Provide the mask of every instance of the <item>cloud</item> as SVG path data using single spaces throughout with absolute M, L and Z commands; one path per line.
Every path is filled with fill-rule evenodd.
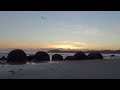
M 59 47 L 63 48 L 61 47 L 65 48 L 78 49 L 82 48 L 86 48 L 86 46 L 87 44 L 83 42 L 73 41 L 68 41 L 70 40 L 66 41 L 60 41 L 53 44 L 55 47 Z
M 103 31 L 96 27 L 84 27 L 84 28 L 77 30 L 72 31 L 73 34 L 78 34 L 89 35 L 100 36 L 105 34 L 105 32 L 103 32 Z
M 107 33 L 103 31 L 103 25 L 99 25 L 99 27 L 97 26 L 90 26 L 77 23 L 60 23 L 58 24 L 59 23 L 55 24 L 52 26 L 51 27 L 52 29 L 57 31 L 60 32 L 67 32 L 68 34 L 72 34 L 70 33 L 77 35 L 77 34 L 80 35 L 80 34 L 83 35 L 96 36 L 102 36 L 106 34 Z
M 86 43 L 75 41 L 71 41 L 67 40 L 69 41 L 60 41 L 56 43 L 68 44 L 78 44 L 85 45 Z
M 59 31 L 68 31 L 79 30 L 83 28 L 83 25 L 79 24 L 71 23 L 60 23 L 58 24 L 59 23 L 51 25 L 52 29 Z
M 94 35 L 99 36 L 104 34 L 104 32 L 103 32 L 97 28 L 89 28 L 85 30 L 84 29 L 83 34 L 92 35 Z

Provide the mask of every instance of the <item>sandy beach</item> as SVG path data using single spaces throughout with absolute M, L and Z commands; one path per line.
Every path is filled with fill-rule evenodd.
M 89 60 L 71 61 L 66 61 L 46 62 L 35 64 L 17 65 L 8 65 L 0 66 L 0 79 L 120 79 L 120 60 L 108 60 L 102 59 L 104 60 Z

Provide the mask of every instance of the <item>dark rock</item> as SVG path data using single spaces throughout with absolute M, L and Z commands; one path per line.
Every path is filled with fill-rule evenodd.
M 46 52 L 40 51 L 35 54 L 35 58 L 34 62 L 49 61 L 50 61 L 50 57 L 49 56 Z
M 54 54 L 52 57 L 52 61 L 55 60 L 63 60 L 63 57 L 59 54 Z
M 87 57 L 85 53 L 81 51 L 78 51 L 78 53 L 77 51 L 73 57 L 74 60 L 83 60 L 87 59 Z
M 90 59 L 103 59 L 103 56 L 99 53 L 91 53 L 87 55 L 87 58 Z
M 103 59 L 103 57 L 101 53 L 96 53 L 99 57 L 99 59 Z
M 110 55 L 110 57 L 114 57 L 116 55 Z
M 33 61 L 35 59 L 35 55 L 31 55 L 27 56 L 27 61 Z
M 90 59 L 99 59 L 99 56 L 95 53 L 91 53 L 87 55 L 87 58 Z
M 73 56 L 68 56 L 63 60 L 73 60 Z
M 7 63 L 12 64 L 26 64 L 26 60 L 27 60 L 26 54 L 23 50 L 18 49 L 11 51 L 8 55 L 7 59 Z
M 2 60 L 6 60 L 8 59 L 4 56 L 0 59 Z

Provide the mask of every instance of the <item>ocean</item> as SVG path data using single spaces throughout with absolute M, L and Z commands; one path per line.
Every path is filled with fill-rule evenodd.
M 115 56 L 114 57 L 110 57 L 112 54 L 102 54 L 104 59 L 120 59 L 120 54 L 114 54 Z M 63 57 L 64 58 L 67 56 L 72 56 L 76 53 L 59 53 L 58 54 L 62 55 Z M 8 55 L 8 53 L 0 53 L 0 58 L 3 56 L 7 57 Z M 48 53 L 51 59 L 52 55 L 56 54 L 58 53 L 52 53 Z M 88 55 L 88 53 L 85 54 Z M 31 54 L 26 54 L 29 55 Z

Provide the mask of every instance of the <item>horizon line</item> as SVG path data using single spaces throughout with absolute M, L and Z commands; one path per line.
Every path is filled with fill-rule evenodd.
M 46 49 L 50 50 L 51 49 L 51 50 L 56 49 L 60 50 L 58 49 L 63 50 L 120 50 L 120 49 L 76 49 L 66 48 L 0 48 L 1 50 L 10 49 L 16 49 L 29 50 L 33 50 L 42 49 Z

